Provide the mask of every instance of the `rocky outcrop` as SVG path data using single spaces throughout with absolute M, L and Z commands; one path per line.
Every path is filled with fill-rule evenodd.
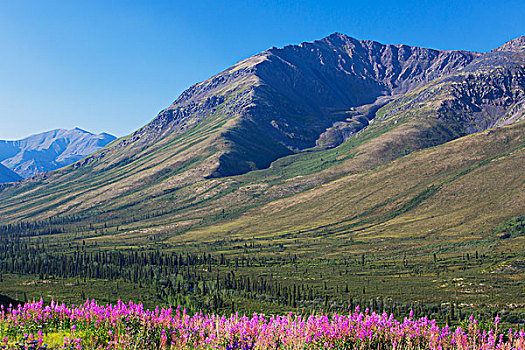
M 503 52 L 523 52 L 525 49 L 525 36 L 521 36 L 517 38 L 509 41 L 503 45 L 493 50 L 492 52 L 498 51 Z
M 437 79 L 416 92 L 406 94 L 399 97 L 386 106 L 380 120 L 401 119 L 415 120 L 423 118 L 437 119 L 443 127 L 448 128 L 455 137 L 465 135 L 499 126 L 507 125 L 525 119 L 525 50 L 519 48 L 523 38 L 519 38 L 492 51 L 479 56 L 462 69 L 441 79 Z

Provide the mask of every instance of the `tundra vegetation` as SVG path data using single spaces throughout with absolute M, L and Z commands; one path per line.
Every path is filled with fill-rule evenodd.
M 518 38 L 490 52 L 443 51 L 358 40 L 337 33 L 318 41 L 264 51 L 231 67 L 204 82 L 193 85 L 146 126 L 70 166 L 20 182 L 3 185 L 0 191 L 0 289 L 5 301 L 28 302 L 26 310 L 45 310 L 77 310 L 62 305 L 82 305 L 79 310 L 143 310 L 129 300 L 154 310 L 157 305 L 167 310 L 136 316 L 166 320 L 166 325 L 146 328 L 157 346 L 171 346 L 173 326 L 191 322 L 235 329 L 254 323 L 249 340 L 219 345 L 234 348 L 264 347 L 255 336 L 266 327 L 284 327 L 282 341 L 297 341 L 302 347 L 319 348 L 331 345 L 336 348 L 379 347 L 372 336 L 357 331 L 361 326 L 382 328 L 385 322 L 401 332 L 401 341 L 393 334 L 376 332 L 385 348 L 430 347 L 519 347 L 523 335 L 498 330 L 523 327 L 525 316 L 525 236 L 524 232 L 525 154 L 525 37 Z M 326 334 L 308 338 L 320 323 L 336 327 Z M 93 346 L 92 335 L 76 338 L 70 346 Z M 292 315 L 279 318 L 242 318 L 255 312 L 267 315 Z M 305 321 L 305 328 L 298 333 L 285 327 Z M 24 314 L 24 310 L 5 313 L 6 320 Z M 421 330 L 416 342 L 406 328 Z M 192 317 L 175 314 L 179 304 Z M 461 343 L 462 331 L 474 338 Z M 117 306 L 97 306 L 86 299 Z M 221 333 L 221 341 L 238 333 Z M 491 331 L 497 316 L 500 328 Z M 352 314 L 356 307 L 369 312 Z M 33 342 L 38 333 L 28 332 Z

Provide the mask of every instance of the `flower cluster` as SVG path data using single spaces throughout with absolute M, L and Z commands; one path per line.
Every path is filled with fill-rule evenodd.
M 39 347 L 70 349 L 282 349 L 497 349 L 525 349 L 525 331 L 512 329 L 500 334 L 497 321 L 489 328 L 481 327 L 475 319 L 471 318 L 459 327 L 452 329 L 447 326 L 439 327 L 436 322 L 425 317 L 417 319 L 406 318 L 402 321 L 395 320 L 392 315 L 357 311 L 348 315 L 311 315 L 306 317 L 292 314 L 281 316 L 267 316 L 256 314 L 249 316 L 233 315 L 229 317 L 217 315 L 205 315 L 201 313 L 190 315 L 180 308 L 147 310 L 140 304 L 119 302 L 115 305 L 99 305 L 93 300 L 79 306 L 52 303 L 47 306 L 42 301 L 0 311 L 0 336 L 5 348 L 20 348 L 27 349 Z M 22 345 L 18 343 L 22 337 L 35 345 Z

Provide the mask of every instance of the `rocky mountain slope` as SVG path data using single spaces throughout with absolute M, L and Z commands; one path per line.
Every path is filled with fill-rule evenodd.
M 102 154 L 113 162 L 117 159 L 130 158 L 162 139 L 166 143 L 198 125 L 210 131 L 206 140 L 198 140 L 204 150 L 201 172 L 204 176 L 216 177 L 238 174 L 266 167 L 275 159 L 316 145 L 316 141 L 324 131 L 335 123 L 347 120 L 347 110 L 369 104 L 384 103 L 389 97 L 404 93 L 427 82 L 455 71 L 465 66 L 479 54 L 460 51 L 442 51 L 398 45 L 384 45 L 371 41 L 361 41 L 337 33 L 321 40 L 282 48 L 273 48 L 242 61 L 211 78 L 188 89 L 169 107 L 163 111 L 150 123 Z M 354 118 L 354 132 L 367 125 L 365 118 Z M 118 152 L 124 147 L 127 152 Z
M 21 140 L 11 141 L 6 141 L 0 140 L 0 162 L 23 178 L 27 178 L 41 172 L 54 170 L 68 165 L 99 150 L 115 139 L 115 137 L 106 133 L 96 135 L 78 128 L 70 130 L 58 129 L 30 136 Z
M 87 237 L 105 232 L 108 240 L 118 245 L 126 234 L 142 244 L 147 244 L 153 232 L 165 245 L 235 235 L 264 233 L 268 238 L 282 231 L 297 238 L 306 230 L 318 238 L 328 232 L 353 236 L 355 227 L 373 237 L 388 226 L 394 234 L 415 233 L 423 226 L 438 237 L 442 233 L 455 231 L 459 236 L 498 223 L 523 211 L 523 173 L 515 166 L 523 160 L 524 44 L 523 36 L 487 53 L 435 50 L 357 40 L 341 34 L 334 34 L 318 41 L 268 50 L 242 61 L 207 80 L 191 87 L 146 126 L 68 167 L 4 188 L 0 193 L 0 222 L 50 220 L 48 230 L 62 230 L 64 235 L 81 230 Z M 459 186 L 456 212 L 442 196 L 446 188 L 454 193 L 453 186 Z M 487 194 L 497 194 L 497 200 L 482 200 L 483 208 L 474 207 L 480 188 Z M 486 212 L 489 218 L 481 223 L 475 212 Z M 510 210 L 506 190 L 516 195 Z M 506 173 L 508 182 L 494 181 Z M 498 126 L 497 132 L 481 132 Z M 444 214 L 433 219 L 432 212 Z

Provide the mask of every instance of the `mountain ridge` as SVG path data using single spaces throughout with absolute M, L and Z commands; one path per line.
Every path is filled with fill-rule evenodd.
M 366 103 L 373 103 L 378 97 L 393 92 L 404 91 L 441 75 L 434 70 L 439 66 L 445 73 L 471 61 L 478 54 L 461 51 L 444 51 L 404 46 L 383 45 L 369 41 L 361 41 L 339 34 L 335 34 L 326 38 L 309 43 L 287 46 L 281 49 L 272 48 L 244 60 L 205 81 L 193 85 L 185 91 L 167 108 L 144 127 L 121 141 L 115 148 L 126 147 L 131 154 L 134 142 L 140 149 L 161 139 L 185 130 L 199 123 L 214 114 L 228 114 L 228 125 L 233 125 L 233 130 L 216 135 L 219 151 L 216 159 L 208 159 L 211 169 L 204 175 L 213 177 L 237 174 L 266 167 L 277 158 L 314 146 L 321 133 L 343 117 L 332 113 L 332 109 L 343 110 Z M 389 55 L 397 58 L 400 50 L 402 59 L 407 65 L 404 70 L 390 71 L 380 68 L 377 62 L 366 62 L 376 56 L 367 51 L 378 49 L 377 44 L 384 49 L 387 61 Z M 239 140 L 239 135 L 248 133 L 252 136 L 265 133 L 265 139 L 255 143 L 250 140 Z M 415 58 L 410 59 L 411 55 L 430 57 L 435 66 L 428 64 L 423 69 Z M 360 57 L 344 67 L 342 55 L 349 52 Z M 334 52 L 334 44 L 354 45 L 354 49 L 347 52 L 342 48 Z M 324 62 L 328 59 L 336 62 L 324 71 Z M 228 145 L 242 145 L 239 149 L 232 149 Z M 306 64 L 300 63 L 307 59 L 312 62 Z M 338 80 L 342 82 L 335 84 L 329 82 Z M 353 74 L 352 70 L 357 70 L 360 74 Z M 232 131 L 240 128 L 248 131 Z M 279 101 L 277 105 L 268 101 Z M 360 124 L 357 129 L 362 128 L 365 124 Z
M 497 48 L 491 51 L 520 51 L 525 50 L 525 35 L 523 35 L 509 41 Z

